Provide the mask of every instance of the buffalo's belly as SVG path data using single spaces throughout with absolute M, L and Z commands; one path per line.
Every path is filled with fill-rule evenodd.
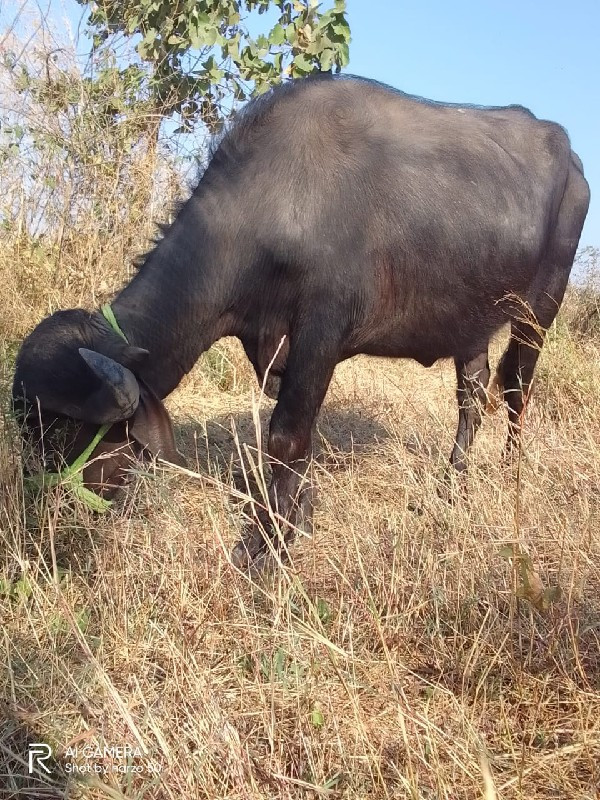
M 406 337 L 394 337 L 375 339 L 366 343 L 359 348 L 354 348 L 348 355 L 364 354 L 374 356 L 400 358 L 410 358 L 427 367 L 442 359 L 455 358 L 468 360 L 484 350 L 489 339 L 484 336 L 447 339 L 443 340 L 438 337 L 413 335 Z
M 484 350 L 493 334 L 510 320 L 506 311 L 500 303 L 493 306 L 479 307 L 431 308 L 425 307 L 421 309 L 411 307 L 399 309 L 394 316 L 383 319 L 376 314 L 354 331 L 348 345 L 349 355 L 361 353 L 368 355 L 414 359 L 425 366 L 429 366 L 439 359 L 456 358 L 468 360 Z

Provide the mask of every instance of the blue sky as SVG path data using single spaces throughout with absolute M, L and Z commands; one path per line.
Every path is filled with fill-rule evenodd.
M 600 246 L 600 0 L 502 0 L 435 0 L 403 3 L 396 0 L 348 0 L 349 19 L 352 31 L 349 71 L 385 82 L 405 91 L 438 100 L 496 105 L 521 104 L 531 109 L 537 116 L 559 122 L 568 130 L 574 149 L 581 157 L 592 192 L 592 201 L 581 241 L 582 245 Z
M 580 244 L 600 246 L 600 0 L 473 0 L 426 0 L 402 3 L 398 0 L 347 0 L 349 19 L 352 31 L 349 72 L 385 82 L 405 91 L 438 100 L 494 105 L 521 104 L 531 109 L 537 116 L 559 122 L 568 130 L 575 150 L 581 157 L 592 192 L 592 202 Z M 72 24 L 81 18 L 82 8 L 73 0 L 49 0 L 54 17 L 68 16 Z M 323 0 L 324 7 L 330 6 L 333 0 Z M 259 24 L 268 25 L 269 14 Z

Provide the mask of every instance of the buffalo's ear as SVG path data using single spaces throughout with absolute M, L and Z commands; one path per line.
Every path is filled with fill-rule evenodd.
M 130 345 L 125 345 L 120 355 L 120 359 L 121 363 L 130 369 L 135 371 L 135 369 L 142 366 L 146 363 L 147 359 L 150 354 L 146 349 Z
M 171 463 L 182 466 L 186 465 L 185 460 L 176 447 L 171 420 L 163 404 L 148 387 L 140 383 L 140 401 L 135 414 L 128 424 L 130 436 L 151 453 Z

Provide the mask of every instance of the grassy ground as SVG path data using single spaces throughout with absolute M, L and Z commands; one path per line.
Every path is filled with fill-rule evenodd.
M 169 401 L 180 443 L 196 475 L 142 474 L 114 514 L 98 519 L 53 497 L 34 507 L 23 504 L 17 450 L 9 424 L 0 444 L 2 499 L 0 511 L 0 718 L 0 797 L 51 798 L 335 798 L 510 799 L 599 798 L 600 778 L 600 342 L 575 331 L 582 314 L 572 297 L 542 356 L 536 393 L 529 409 L 520 471 L 498 463 L 507 423 L 503 412 L 486 419 L 472 454 L 467 496 L 451 508 L 437 493 L 455 429 L 454 372 L 449 364 L 425 370 L 411 363 L 359 358 L 338 367 L 321 416 L 313 477 L 319 491 L 314 537 L 294 544 L 291 565 L 251 580 L 232 569 L 228 555 L 241 530 L 244 465 L 256 458 L 257 422 L 266 427 L 271 401 L 258 402 L 254 382 L 239 348 L 229 341 L 206 357 Z M 55 756 L 51 776 L 27 776 L 27 749 L 30 742 L 51 743 Z M 91 754 L 85 747 L 126 745 L 147 751 L 129 759 Z M 6 337 L 3 386 L 8 386 L 12 345 Z M 73 764 L 105 773 L 73 773 Z

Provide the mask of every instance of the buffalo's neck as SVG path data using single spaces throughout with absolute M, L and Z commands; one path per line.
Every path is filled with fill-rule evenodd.
M 226 289 L 210 275 L 214 251 L 200 213 L 194 208 L 193 197 L 183 208 L 165 236 L 148 256 L 137 274 L 115 299 L 112 305 L 116 318 L 130 344 L 147 349 L 151 356 L 140 372 L 140 376 L 161 399 L 169 394 L 193 366 L 200 355 L 227 332 L 223 319 L 226 300 L 216 294 Z

